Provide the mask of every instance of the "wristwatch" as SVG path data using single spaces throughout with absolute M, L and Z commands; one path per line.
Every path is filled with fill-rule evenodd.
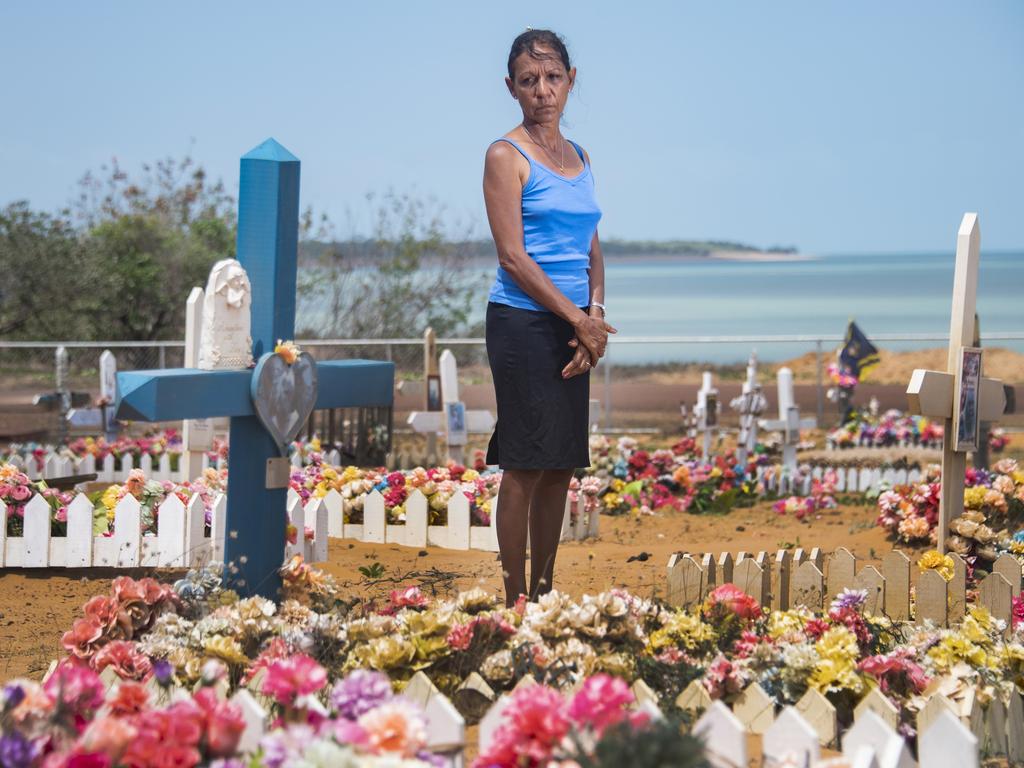
M 597 307 L 601 310 L 602 316 L 606 316 L 606 307 L 604 304 L 594 301 L 592 301 L 590 305 L 591 308 Z

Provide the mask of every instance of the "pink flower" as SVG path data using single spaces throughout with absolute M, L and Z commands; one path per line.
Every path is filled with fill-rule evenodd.
M 503 766 L 539 765 L 550 759 L 554 749 L 568 733 L 570 726 L 566 705 L 559 692 L 545 686 L 530 686 L 515 690 L 505 711 L 505 719 L 496 731 L 490 748 L 479 755 L 472 767 L 477 768 L 488 768 L 492 766 Z
M 92 660 L 93 667 L 98 673 L 109 666 L 123 679 L 138 680 L 144 680 L 151 674 L 151 662 L 146 655 L 138 651 L 134 642 L 120 640 L 108 643 L 96 653 Z
M 1016 629 L 1024 623 L 1024 591 L 1012 599 L 1012 608 L 1011 612 L 1012 620 L 1012 629 Z
M 204 716 L 205 741 L 209 755 L 215 757 L 230 757 L 235 753 L 240 739 L 245 729 L 246 724 L 240 707 L 230 702 L 220 700 L 214 690 L 208 687 L 195 693 L 194 700 Z
M 327 676 L 325 669 L 310 657 L 304 654 L 300 654 L 272 662 L 267 668 L 267 673 L 262 688 L 262 693 L 272 697 L 281 705 L 292 706 L 298 697 L 316 692 L 326 684 Z
M 76 744 L 76 750 L 85 753 L 101 753 L 107 756 L 110 761 L 118 761 L 137 732 L 136 728 L 127 720 L 116 717 L 100 717 L 93 721 Z
M 424 719 L 412 704 L 399 699 L 395 699 L 379 706 L 362 715 L 357 722 L 366 734 L 365 743 L 368 749 L 375 754 L 396 754 L 406 758 L 412 757 L 424 747 L 426 742 L 426 727 Z
M 31 489 L 27 486 L 23 485 L 19 485 L 14 487 L 11 491 L 11 496 L 15 501 L 22 502 L 27 500 L 31 497 L 32 493 Z
M 418 586 L 411 586 L 401 590 L 392 590 L 389 596 L 389 602 L 392 608 L 397 609 L 410 607 L 415 608 L 425 607 L 429 601 L 427 597 L 423 594 Z
M 578 724 L 591 727 L 599 736 L 608 727 L 622 721 L 627 715 L 625 707 L 635 699 L 628 686 L 622 679 L 605 674 L 597 674 L 588 678 L 573 698 L 569 708 L 569 717 Z
M 709 608 L 721 606 L 738 617 L 747 620 L 759 618 L 762 612 L 761 607 L 754 598 L 746 594 L 734 584 L 727 583 L 721 585 L 711 592 L 708 598 Z
M 88 717 L 103 704 L 105 689 L 97 674 L 90 669 L 66 661 L 60 664 L 43 685 L 45 692 L 57 700 L 65 707 L 80 717 Z

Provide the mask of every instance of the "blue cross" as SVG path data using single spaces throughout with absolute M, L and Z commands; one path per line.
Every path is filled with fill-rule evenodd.
M 280 456 L 278 447 L 255 414 L 250 392 L 252 370 L 231 370 L 168 369 L 117 373 L 117 418 L 150 421 L 230 417 L 230 466 L 227 495 L 225 561 L 239 568 L 231 583 L 243 595 L 260 594 L 273 599 L 278 597 L 287 521 L 286 488 L 266 489 L 268 459 Z M 294 337 L 296 286 L 300 161 L 273 139 L 269 139 L 241 158 L 237 245 L 238 260 L 247 271 L 252 289 L 251 332 L 255 359 L 272 350 L 277 340 Z M 389 362 L 346 360 L 319 363 L 316 408 L 390 406 L 393 402 L 394 365 Z

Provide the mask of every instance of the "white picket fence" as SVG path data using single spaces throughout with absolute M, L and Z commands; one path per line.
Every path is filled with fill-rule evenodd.
M 923 478 L 922 472 L 916 468 L 911 469 L 887 467 L 832 467 L 828 465 L 815 465 L 798 473 L 795 477 L 782 465 L 770 465 L 757 467 L 757 480 L 764 483 L 765 491 L 782 496 L 788 494 L 806 496 L 810 494 L 813 480 L 821 480 L 828 471 L 834 470 L 837 476 L 836 491 L 842 493 L 866 492 L 877 489 L 883 483 L 889 486 L 920 483 Z
M 6 526 L 0 525 L 0 567 L 61 567 L 74 568 L 98 566 L 121 568 L 148 567 L 192 567 L 223 559 L 227 497 L 222 494 L 213 503 L 210 535 L 204 534 L 206 510 L 199 496 L 193 497 L 187 506 L 173 493 L 158 508 L 158 535 L 141 535 L 141 506 L 134 496 L 126 495 L 116 506 L 112 536 L 93 535 L 93 505 L 84 494 L 77 495 L 67 508 L 67 535 L 51 536 L 51 510 L 44 498 L 35 495 L 25 506 L 22 537 L 6 536 Z M 446 525 L 429 525 L 427 499 L 416 489 L 406 499 L 406 524 L 388 524 L 383 496 L 375 489 L 364 498 L 362 524 L 346 524 L 343 520 L 343 498 L 333 489 L 323 498 L 311 498 L 304 504 L 291 488 L 288 495 L 288 516 L 297 529 L 296 543 L 286 545 L 285 555 L 302 554 L 307 562 L 326 562 L 328 536 L 378 543 L 394 543 L 414 547 L 434 546 L 452 549 L 498 551 L 494 518 L 499 499 L 492 500 L 491 526 L 471 526 L 469 500 L 458 491 L 448 503 Z M 576 522 L 571 521 L 571 504 L 567 497 L 562 535 L 563 540 L 580 540 L 598 535 L 598 513 L 585 514 L 583 496 L 579 496 Z M 0 520 L 6 520 L 6 507 L 0 501 Z M 306 538 L 306 528 L 312 529 L 313 537 Z
M 721 701 L 711 701 L 703 690 L 699 707 L 683 701 L 697 681 L 680 696 L 679 706 L 701 714 L 692 731 L 704 741 L 709 762 L 716 768 L 740 768 L 759 756 L 761 765 L 821 768 L 836 764 L 837 758 L 823 758 L 823 749 L 840 747 L 843 758 L 839 764 L 863 768 L 978 768 L 981 756 L 1006 757 L 1012 766 L 1024 759 L 1024 704 L 1015 692 L 1008 701 L 996 696 L 983 708 L 971 693 L 966 700 L 953 701 L 934 693 L 917 717 L 917 761 L 912 758 L 905 739 L 897 733 L 898 711 L 875 689 L 856 707 L 854 724 L 841 735 L 837 729 L 835 710 L 825 697 L 813 690 L 796 705 L 778 709 L 757 683 L 748 687 L 731 708 Z M 440 692 L 423 672 L 417 672 L 402 692 L 403 697 L 422 708 L 426 722 L 427 748 L 442 757 L 447 767 L 462 768 L 466 744 L 466 722 L 450 699 Z M 264 674 L 259 672 L 246 688 L 240 689 L 229 699 L 241 708 L 246 725 L 239 746 L 240 753 L 254 752 L 270 726 L 270 703 L 260 692 Z M 471 672 L 456 695 L 466 690 L 493 702 L 479 723 L 478 753 L 489 750 L 511 700 L 510 693 L 497 696 L 480 675 Z M 633 684 L 634 707 L 657 719 L 663 718 L 654 693 L 642 680 Z M 189 693 L 181 688 L 167 692 L 151 680 L 146 684 L 156 702 L 170 702 Z M 760 735 L 760 755 L 752 755 L 748 734 Z M 111 688 L 119 683 L 110 667 L 100 676 Z M 516 688 L 537 685 L 531 678 L 523 678 Z M 223 682 L 219 691 L 227 693 Z
M 448 502 L 446 525 L 430 525 L 427 498 L 415 488 L 409 495 L 404 505 L 405 513 L 405 524 L 392 524 L 387 522 L 384 497 L 375 489 L 363 498 L 363 523 L 353 524 L 343 523 L 343 498 L 334 490 L 329 491 L 323 500 L 328 510 L 328 534 L 332 537 L 376 543 L 393 543 L 413 547 L 436 546 L 449 549 L 464 550 L 472 549 L 497 552 L 498 548 L 495 522 L 500 503 L 500 493 L 491 502 L 490 524 L 486 526 L 471 526 L 469 499 L 462 493 L 457 491 Z M 565 541 L 582 540 L 596 537 L 599 532 L 599 515 L 597 510 L 586 513 L 584 494 L 578 494 L 576 520 L 572 521 L 572 503 L 567 496 L 565 504 L 561 539 Z M 297 499 L 297 495 L 290 491 L 290 498 Z
M 158 533 L 142 535 L 141 506 L 135 496 L 127 495 L 116 505 L 112 536 L 93 535 L 93 505 L 84 494 L 78 494 L 68 506 L 66 536 L 51 536 L 51 508 L 41 496 L 33 496 L 24 507 L 23 536 L 6 536 L 6 525 L 0 525 L 0 567 L 14 568 L 155 567 L 192 567 L 223 560 L 227 499 L 221 494 L 213 503 L 210 535 L 205 532 L 206 508 L 197 495 L 186 505 L 175 495 L 169 495 L 158 508 Z M 322 562 L 327 560 L 327 508 L 322 499 L 313 499 L 303 507 L 298 501 L 289 503 L 289 517 L 297 526 L 296 544 L 285 545 L 285 557 L 301 553 L 308 562 Z M 6 506 L 0 501 L 0 520 L 6 520 Z M 314 536 L 308 540 L 304 534 L 307 527 L 313 530 Z

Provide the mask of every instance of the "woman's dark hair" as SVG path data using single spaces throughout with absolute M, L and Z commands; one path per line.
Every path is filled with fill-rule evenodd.
M 569 54 L 564 42 L 559 35 L 549 30 L 537 29 L 529 29 L 521 34 L 513 41 L 508 60 L 508 75 L 510 79 L 514 79 L 514 62 L 522 53 L 526 52 L 537 61 L 552 58 L 560 59 L 567 72 L 571 69 Z

